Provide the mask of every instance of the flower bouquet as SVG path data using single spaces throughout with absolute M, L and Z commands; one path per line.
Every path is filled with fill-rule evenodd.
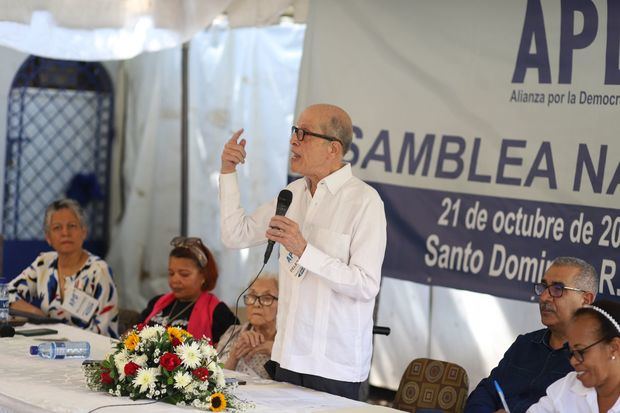
M 116 346 L 114 351 L 101 362 L 84 366 L 87 384 L 90 389 L 97 391 L 105 391 L 116 396 L 127 396 L 134 400 L 145 398 L 158 400 L 177 405 L 186 405 L 205 410 L 222 411 L 227 408 L 240 409 L 244 407 L 241 401 L 232 398 L 230 386 L 226 386 L 222 366 L 219 362 L 216 351 L 207 339 L 198 340 L 185 330 L 176 327 L 146 326 L 140 324 L 130 330 Z

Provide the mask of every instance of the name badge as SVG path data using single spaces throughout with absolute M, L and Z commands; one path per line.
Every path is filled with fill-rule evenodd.
M 89 322 L 97 309 L 98 305 L 98 301 L 81 290 L 76 289 L 72 286 L 67 286 L 62 306 L 62 308 L 66 310 L 74 316 L 86 322 Z
M 289 251 L 286 257 L 287 262 L 289 265 L 289 269 L 288 269 L 290 273 L 297 276 L 297 277 L 301 277 L 305 274 L 306 270 L 306 269 L 298 264 L 299 257 L 290 252 Z

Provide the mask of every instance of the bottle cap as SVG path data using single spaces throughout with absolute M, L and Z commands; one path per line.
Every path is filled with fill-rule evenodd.
M 30 354 L 33 355 L 37 355 L 39 352 L 38 346 L 34 345 L 32 346 L 30 346 Z

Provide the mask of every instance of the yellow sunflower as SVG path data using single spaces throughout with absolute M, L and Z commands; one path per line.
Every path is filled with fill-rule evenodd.
M 188 337 L 192 337 L 192 335 L 184 329 L 176 327 L 167 327 L 167 332 L 171 339 L 175 338 L 181 342 L 182 344 Z
M 135 349 L 138 344 L 140 340 L 139 336 L 133 332 L 132 332 L 125 338 L 124 343 L 126 349 L 131 351 L 135 350 Z
M 210 398 L 211 406 L 211 410 L 215 412 L 219 412 L 225 410 L 227 405 L 225 395 L 219 392 L 215 392 L 217 393 L 212 394 Z

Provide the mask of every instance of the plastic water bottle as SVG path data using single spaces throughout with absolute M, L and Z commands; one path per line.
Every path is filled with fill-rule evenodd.
M 79 358 L 87 358 L 90 354 L 90 345 L 88 342 L 78 341 L 59 341 L 55 342 L 46 342 L 42 343 L 37 346 L 30 346 L 30 355 L 38 355 L 43 358 L 52 359 Z
M 8 288 L 8 284 L 0 283 L 0 325 L 5 324 L 9 322 L 9 303 Z

